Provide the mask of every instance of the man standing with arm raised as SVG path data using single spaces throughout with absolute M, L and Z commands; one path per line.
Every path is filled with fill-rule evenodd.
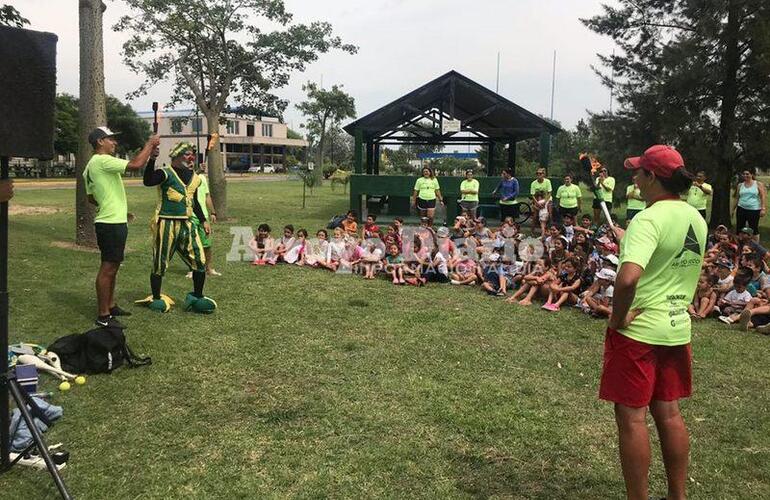
M 123 327 L 114 317 L 131 314 L 117 306 L 114 295 L 117 273 L 123 260 L 128 231 L 127 222 L 127 205 L 122 176 L 126 169 L 137 170 L 143 168 L 159 143 L 158 135 L 152 135 L 140 152 L 131 161 L 114 157 L 117 145 L 116 134 L 105 126 L 94 129 L 89 135 L 89 141 L 94 149 L 94 153 L 83 172 L 86 190 L 90 200 L 97 208 L 95 219 L 95 231 L 101 255 L 101 264 L 95 283 L 98 306 L 98 313 L 95 323 L 97 327 Z
M 619 435 L 621 465 L 629 499 L 647 500 L 650 448 L 646 417 L 648 406 L 657 427 L 668 483 L 667 500 L 681 500 L 685 498 L 689 445 L 688 432 L 679 410 L 678 400 L 691 395 L 691 321 L 687 309 L 693 297 L 701 270 L 707 235 L 707 226 L 698 211 L 679 198 L 691 187 L 692 175 L 685 170 L 682 156 L 672 147 L 657 145 L 650 148 L 641 156 L 626 160 L 625 167 L 634 170 L 634 178 L 648 207 L 635 216 L 625 232 L 617 227 L 612 227 L 620 241 L 620 265 L 615 284 L 612 313 L 607 330 L 599 398 L 615 402 L 615 414 Z

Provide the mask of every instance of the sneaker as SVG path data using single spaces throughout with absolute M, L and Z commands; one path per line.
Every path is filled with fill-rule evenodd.
M 745 310 L 740 313 L 738 324 L 738 329 L 741 331 L 747 332 L 751 325 L 751 321 L 752 315 L 750 310 Z
M 733 320 L 728 316 L 724 316 L 724 315 L 718 317 L 718 320 L 726 324 L 732 324 L 733 322 Z
M 94 325 L 98 327 L 105 328 L 118 328 L 123 329 L 126 327 L 112 316 L 108 316 L 107 318 L 103 318 L 99 317 L 95 319 Z
M 115 316 L 130 316 L 133 314 L 132 313 L 123 309 L 116 304 L 110 311 L 110 315 L 114 317 Z

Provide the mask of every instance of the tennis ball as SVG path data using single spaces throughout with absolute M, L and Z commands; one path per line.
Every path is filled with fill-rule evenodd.
M 63 391 L 67 391 L 70 390 L 71 386 L 69 382 L 65 381 L 63 381 L 59 386 L 59 390 Z
M 86 379 L 84 376 L 80 375 L 81 376 L 77 376 L 74 380 L 77 385 L 83 385 L 86 383 Z

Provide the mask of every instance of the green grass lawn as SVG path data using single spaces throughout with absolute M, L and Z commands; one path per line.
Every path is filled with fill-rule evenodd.
M 208 281 L 206 292 L 218 301 L 219 310 L 212 316 L 192 315 L 177 307 L 164 316 L 130 304 L 149 293 L 150 240 L 146 222 L 155 203 L 154 189 L 128 188 L 129 209 L 138 215 L 130 230 L 128 254 L 118 280 L 118 298 L 135 313 L 127 320 L 129 345 L 153 357 L 153 366 L 89 377 L 87 385 L 56 395 L 53 401 L 64 407 L 64 418 L 46 435 L 49 442 L 64 441 L 73 456 L 64 476 L 75 496 L 80 499 L 321 497 L 530 498 L 621 498 L 623 491 L 611 405 L 597 400 L 604 324 L 570 310 L 555 314 L 512 306 L 467 287 L 433 286 L 416 289 L 296 267 L 257 268 L 223 260 L 230 241 L 226 224 L 215 225 L 216 266 L 225 276 Z M 770 373 L 767 368 L 770 339 L 755 334 L 742 335 L 710 320 L 693 329 L 695 395 L 682 406 L 692 437 L 690 496 L 694 498 L 770 498 Z M 93 283 L 99 256 L 51 246 L 51 242 L 71 240 L 74 232 L 72 190 L 19 191 L 13 204 L 59 208 L 58 214 L 11 217 L 11 341 L 47 343 L 60 335 L 88 330 L 96 310 Z M 318 187 L 302 211 L 300 182 L 243 183 L 229 185 L 229 206 L 238 226 L 268 222 L 277 233 L 285 222 L 314 231 L 347 206 L 347 195 Z M 45 472 L 17 469 L 1 478 L 0 498 L 55 498 L 55 488 Z M 179 259 L 173 260 L 163 291 L 181 301 L 192 286 Z M 655 495 L 665 494 L 663 467 L 656 448 L 650 481 Z M 55 390 L 49 377 L 45 388 Z

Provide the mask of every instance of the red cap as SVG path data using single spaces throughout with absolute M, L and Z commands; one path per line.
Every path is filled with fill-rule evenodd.
M 675 170 L 684 166 L 684 161 L 680 153 L 670 146 L 664 145 L 654 145 L 647 149 L 642 156 L 629 158 L 625 160 L 624 165 L 626 169 L 635 170 L 639 168 L 643 168 L 648 171 L 654 173 L 658 176 L 664 178 L 670 178 Z

